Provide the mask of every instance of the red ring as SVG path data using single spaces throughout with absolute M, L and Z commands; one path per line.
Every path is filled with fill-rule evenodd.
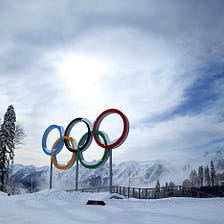
M 123 131 L 121 135 L 116 142 L 115 142 L 111 144 L 105 145 L 102 143 L 101 143 L 99 138 L 98 135 L 95 134 L 93 135 L 96 142 L 99 146 L 106 149 L 110 149 L 115 148 L 122 144 L 125 139 L 126 139 L 128 132 L 128 126 L 129 126 L 127 118 L 122 112 L 116 109 L 109 109 L 107 110 L 106 110 L 99 115 L 94 123 L 93 130 L 95 130 L 99 131 L 98 129 L 100 125 L 100 124 L 104 118 L 108 115 L 112 113 L 116 113 L 120 115 L 123 121 L 124 126 Z

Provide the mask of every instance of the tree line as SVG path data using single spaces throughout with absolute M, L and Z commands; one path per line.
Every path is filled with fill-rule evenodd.
M 222 173 L 216 173 L 216 169 L 215 169 L 213 161 L 211 161 L 210 164 L 210 166 L 204 166 L 200 165 L 198 168 L 198 170 L 193 170 L 190 172 L 189 179 L 185 179 L 182 184 L 183 189 L 188 189 L 193 187 L 197 188 L 204 187 L 213 187 L 218 185 L 219 183 L 219 181 L 224 181 L 224 172 Z M 171 181 L 168 183 L 167 181 L 164 188 L 167 189 L 171 189 L 175 187 L 175 183 Z M 157 180 L 155 187 L 155 191 L 158 192 L 160 191 L 160 183 L 158 179 Z
M 189 179 L 184 180 L 182 186 L 185 188 L 196 187 L 198 188 L 206 186 L 206 187 L 210 187 L 217 186 L 219 181 L 224 179 L 222 174 L 216 174 L 216 172 L 213 161 L 210 162 L 210 168 L 208 165 L 203 167 L 201 164 L 198 168 L 198 171 L 194 170 L 192 170 L 189 176 Z
M 0 126 L 0 191 L 1 191 L 7 192 L 7 189 L 10 184 L 10 175 L 12 171 L 13 164 L 15 155 L 15 150 L 17 146 L 22 144 L 22 141 L 25 136 L 25 133 L 23 128 L 20 124 L 16 122 L 16 114 L 13 105 L 10 105 L 4 115 L 3 121 Z

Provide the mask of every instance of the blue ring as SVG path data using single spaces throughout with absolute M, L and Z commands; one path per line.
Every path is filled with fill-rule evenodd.
M 45 131 L 42 138 L 42 148 L 45 154 L 50 155 L 51 155 L 51 150 L 48 150 L 46 145 L 46 141 L 49 134 L 54 128 L 55 130 L 55 128 L 59 130 L 60 136 L 60 140 L 58 144 L 57 145 L 57 146 L 53 152 L 55 154 L 59 153 L 61 149 L 63 146 L 64 142 L 62 138 L 63 134 L 63 130 L 62 127 L 61 127 L 57 125 L 52 125 L 48 127 Z

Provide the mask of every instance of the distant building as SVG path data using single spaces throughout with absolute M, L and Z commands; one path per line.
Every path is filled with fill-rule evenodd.
M 220 181 L 218 183 L 219 186 L 224 186 L 224 180 Z

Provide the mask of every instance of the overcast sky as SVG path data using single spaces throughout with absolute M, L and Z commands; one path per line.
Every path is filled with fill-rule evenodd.
M 27 136 L 24 141 L 24 145 L 16 150 L 15 163 L 32 164 L 39 166 L 48 165 L 49 157 L 43 153 L 41 146 L 42 135 L 47 127 L 52 124 L 57 124 L 66 127 L 71 120 L 77 117 L 84 117 L 93 122 L 100 113 L 109 108 L 116 108 L 124 112 L 129 119 L 130 127 L 129 135 L 125 143 L 113 151 L 114 162 L 118 163 L 129 160 L 180 159 L 196 156 L 205 152 L 211 152 L 223 149 L 224 137 L 224 13 L 224 1 L 212 0 L 203 1 L 179 0 L 158 0 L 100 1 L 68 0 L 60 1 L 30 0 L 12 1 L 0 0 L 0 114 L 2 118 L 10 103 L 15 107 L 18 122 L 24 127 Z M 105 119 L 104 124 L 108 129 L 104 132 L 111 132 L 111 139 L 118 137 L 123 125 L 119 116 L 112 116 Z M 85 153 L 89 159 L 100 159 L 96 153 L 104 149 L 97 149 Z M 66 154 L 60 160 L 66 160 L 71 156 Z M 82 129 L 81 125 L 76 127 Z

